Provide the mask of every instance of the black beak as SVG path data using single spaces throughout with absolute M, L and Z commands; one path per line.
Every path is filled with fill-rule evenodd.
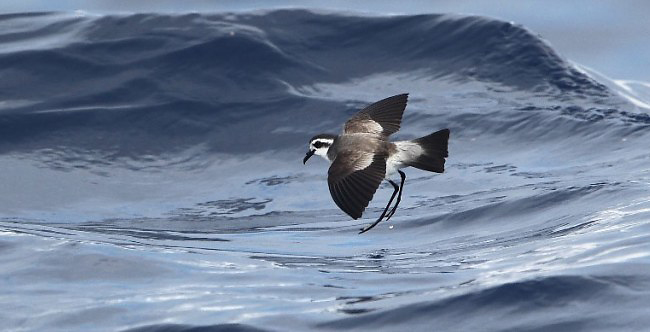
M 316 150 L 311 150 L 307 152 L 305 158 L 303 160 L 303 164 L 306 164 L 307 160 L 312 156 L 314 155 L 315 151 Z

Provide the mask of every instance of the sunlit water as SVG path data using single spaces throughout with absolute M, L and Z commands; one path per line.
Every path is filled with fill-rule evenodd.
M 88 330 L 183 331 L 195 326 L 200 331 L 364 330 L 603 331 L 647 329 L 650 324 L 650 199 L 648 83 L 615 80 L 566 61 L 546 43 L 523 27 L 487 18 L 444 15 L 371 16 L 289 10 L 238 14 L 124 15 L 21 14 L 0 16 L 0 267 L 0 317 L 6 330 L 84 331 Z M 327 162 L 313 158 L 302 166 L 308 138 L 321 131 L 337 132 L 344 121 L 366 104 L 402 92 L 411 93 L 401 130 L 394 139 L 412 139 L 442 128 L 451 128 L 450 155 L 444 175 L 408 169 L 403 201 L 395 217 L 362 236 L 357 231 L 377 217 L 392 191 L 383 185 L 361 220 L 353 221 L 336 208 L 326 187 Z

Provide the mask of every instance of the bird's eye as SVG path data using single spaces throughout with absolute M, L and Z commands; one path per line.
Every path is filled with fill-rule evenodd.
M 314 147 L 318 149 L 319 148 L 320 148 L 325 144 L 319 141 L 318 141 L 314 143 Z

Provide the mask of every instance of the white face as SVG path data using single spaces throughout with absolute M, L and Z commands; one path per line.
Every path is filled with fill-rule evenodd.
M 315 155 L 318 155 L 328 160 L 327 156 L 327 152 L 329 148 L 332 144 L 334 140 L 329 138 L 319 138 L 312 140 L 310 143 L 309 149 L 314 152 Z

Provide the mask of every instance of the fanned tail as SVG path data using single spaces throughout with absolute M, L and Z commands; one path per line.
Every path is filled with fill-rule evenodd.
M 410 141 L 417 144 L 423 149 L 423 152 L 416 160 L 409 162 L 409 166 L 428 171 L 440 173 L 444 173 L 445 158 L 448 157 L 448 141 L 450 133 L 450 129 L 444 129 L 414 140 Z

